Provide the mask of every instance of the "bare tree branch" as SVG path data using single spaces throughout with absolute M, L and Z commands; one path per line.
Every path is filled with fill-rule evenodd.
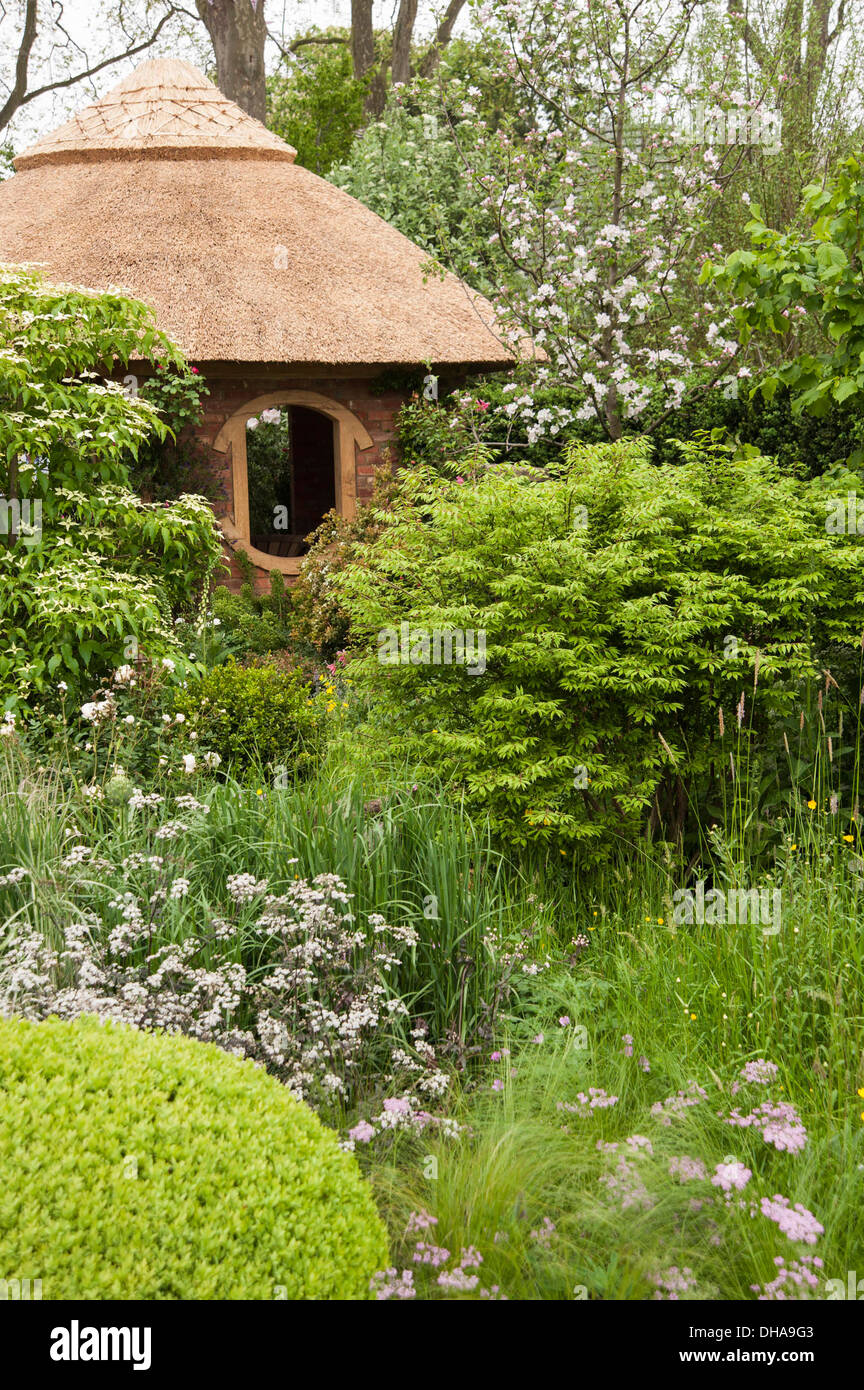
M 465 0 L 450 0 L 446 11 L 439 23 L 433 40 L 418 69 L 420 76 L 429 76 L 435 69 L 440 61 L 442 51 L 449 43 L 455 23 L 465 4 Z
M 6 126 L 14 113 L 24 103 L 26 96 L 30 55 L 37 35 L 38 7 L 38 0 L 27 0 L 24 28 L 16 63 L 15 81 L 9 96 L 0 112 L 0 130 Z
M 177 11 L 172 4 L 159 21 L 153 32 L 147 39 L 68 77 L 44 84 L 28 92 L 26 86 L 30 58 L 38 27 L 38 0 L 28 0 L 24 29 L 16 65 L 16 83 L 0 112 L 0 131 L 6 126 L 19 109 L 47 93 L 67 88 L 96 75 L 103 70 L 150 48 L 157 39 L 165 26 Z M 28 28 L 31 24 L 33 29 L 32 34 Z

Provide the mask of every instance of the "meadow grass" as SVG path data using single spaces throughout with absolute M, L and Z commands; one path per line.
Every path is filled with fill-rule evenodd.
M 817 805 L 777 828 L 771 876 L 741 842 L 730 847 L 717 833 L 706 846 L 705 875 L 716 885 L 769 883 L 783 894 L 777 935 L 758 924 L 676 922 L 674 895 L 686 869 L 671 847 L 626 846 L 586 877 L 562 857 L 512 859 L 445 789 L 412 783 L 410 769 L 365 766 L 361 756 L 332 756 L 313 781 L 279 790 L 227 780 L 194 788 L 211 809 L 182 839 L 159 849 L 192 882 L 187 898 L 171 906 L 161 929 L 178 940 L 194 931 L 233 873 L 249 872 L 277 887 L 295 875 L 339 874 L 359 911 L 414 925 L 421 937 L 399 986 L 439 1040 L 449 1039 L 456 1069 L 445 1112 L 460 1125 L 459 1138 L 400 1135 L 359 1154 L 391 1229 L 393 1263 L 412 1267 L 414 1239 L 404 1234 L 412 1211 L 435 1216 L 434 1239 L 454 1252 L 473 1246 L 482 1252 L 482 1287 L 529 1299 L 652 1297 L 668 1270 L 690 1270 L 680 1296 L 747 1299 L 777 1275 L 776 1259 L 821 1258 L 820 1287 L 861 1264 L 864 1229 L 860 1192 L 864 1155 L 864 941 L 858 844 L 836 817 Z M 128 853 L 155 848 L 146 817 L 91 799 L 71 797 L 58 772 L 6 749 L 0 779 L 0 875 L 18 864 L 29 869 L 31 891 L 1 890 L 6 939 L 24 915 L 55 936 L 83 904 L 103 909 L 122 881 L 105 873 L 79 878 L 75 892 L 56 868 L 72 841 L 86 841 L 96 857 L 117 866 Z M 767 1099 L 769 1088 L 732 1096 L 743 1065 L 764 1058 L 779 1068 L 770 1098 L 793 1104 L 809 1136 L 801 1153 L 777 1152 L 755 1128 L 730 1127 L 723 1117 Z M 779 1194 L 806 1208 L 825 1229 L 813 1246 L 791 1240 L 752 1204 Z M 651 1109 L 694 1081 L 707 1095 L 665 1126 Z M 733 1158 L 753 1173 L 744 1191 L 726 1196 L 709 1182 L 718 1164 Z M 638 1176 L 638 1201 L 605 1183 L 623 1156 Z M 617 1097 L 616 1105 L 583 1115 L 567 1109 L 593 1086 Z M 703 1163 L 705 1178 L 683 1185 L 668 1166 L 683 1155 Z M 443 1297 L 431 1270 L 423 1270 L 422 1297 Z M 633 1154 L 625 1141 L 643 1135 L 652 1147 Z M 597 1142 L 620 1147 L 604 1155 Z

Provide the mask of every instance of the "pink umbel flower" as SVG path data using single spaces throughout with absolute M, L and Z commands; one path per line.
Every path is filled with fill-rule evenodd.
M 472 1292 L 477 1288 L 479 1281 L 478 1276 L 466 1274 L 460 1267 L 452 1271 L 444 1271 L 438 1275 L 437 1282 L 440 1287 L 451 1292 Z
M 650 1140 L 646 1137 L 638 1134 L 634 1134 L 626 1139 L 625 1142 L 632 1153 L 636 1154 L 643 1152 L 649 1155 L 653 1155 L 653 1146 Z
M 544 1216 L 541 1225 L 536 1229 L 530 1231 L 530 1238 L 538 1243 L 541 1248 L 548 1250 L 551 1248 L 551 1240 L 556 1231 L 556 1226 L 548 1216 Z
M 413 1255 L 413 1262 L 438 1267 L 448 1262 L 451 1253 L 445 1248 L 421 1241 L 417 1241 Z
M 424 1208 L 419 1211 L 411 1213 L 406 1224 L 405 1233 L 407 1235 L 415 1234 L 429 1229 L 437 1224 L 437 1218 L 429 1213 Z
M 824 1233 L 824 1228 L 810 1211 L 798 1202 L 792 1207 L 789 1199 L 776 1193 L 773 1198 L 762 1197 L 760 1207 L 762 1214 L 776 1223 L 781 1231 L 791 1240 L 815 1245 L 818 1236 Z
M 702 1100 L 707 1099 L 707 1093 L 703 1088 L 693 1081 L 688 1081 L 686 1090 L 680 1090 L 673 1096 L 666 1098 L 665 1101 L 653 1103 L 650 1114 L 662 1124 L 667 1126 L 671 1124 L 673 1118 L 677 1118 L 689 1108 L 697 1104 Z
M 787 1266 L 782 1255 L 775 1257 L 774 1263 L 778 1270 L 776 1277 L 762 1287 L 756 1283 L 750 1286 L 753 1292 L 757 1294 L 758 1301 L 783 1301 L 791 1299 L 798 1301 L 808 1298 L 808 1290 L 814 1291 L 819 1288 L 819 1277 L 814 1271 L 823 1269 L 823 1261 L 818 1257 L 804 1254 L 800 1259 L 794 1260 Z
M 733 1190 L 740 1191 L 746 1186 L 752 1176 L 752 1171 L 736 1160 L 731 1162 L 718 1164 L 711 1178 L 711 1185 L 722 1188 L 725 1193 L 729 1193 Z
M 807 1132 L 794 1106 L 788 1102 L 765 1102 L 747 1115 L 743 1115 L 736 1109 L 726 1118 L 726 1123 L 738 1127 L 755 1127 L 761 1130 L 764 1141 L 780 1151 L 795 1153 L 802 1151 L 807 1141 Z
M 646 1187 L 640 1173 L 632 1161 L 624 1157 L 618 1159 L 614 1172 L 602 1175 L 599 1179 L 600 1184 L 606 1187 L 609 1194 L 619 1202 L 622 1210 L 633 1209 L 649 1210 L 654 1206 L 655 1200 Z
M 707 1176 L 706 1168 L 701 1160 L 692 1158 L 686 1155 L 670 1157 L 668 1168 L 669 1176 L 678 1177 L 680 1182 L 697 1181 L 704 1181 Z
M 768 1085 L 779 1075 L 779 1067 L 774 1063 L 761 1058 L 746 1062 L 739 1074 L 743 1079 L 744 1084 Z M 735 1081 L 731 1088 L 731 1093 L 736 1095 L 741 1088 L 741 1082 Z
M 413 1270 L 403 1270 L 400 1275 L 393 1266 L 386 1270 L 377 1272 L 370 1281 L 370 1289 L 374 1294 L 376 1300 L 388 1300 L 392 1298 L 403 1300 L 416 1298 L 416 1290 L 413 1283 L 414 1275 Z
M 768 1084 L 779 1074 L 779 1067 L 774 1063 L 761 1058 L 747 1062 L 740 1073 L 747 1083 Z
M 594 1110 L 613 1107 L 618 1101 L 618 1097 L 609 1095 L 603 1089 L 591 1087 L 587 1095 L 581 1092 L 577 1093 L 577 1103 L 558 1102 L 556 1109 L 583 1116 L 591 1115 Z
M 664 1271 L 655 1273 L 651 1278 L 656 1287 L 656 1291 L 652 1296 L 654 1300 L 663 1300 L 678 1301 L 680 1294 L 687 1292 L 696 1285 L 696 1280 L 691 1267 L 684 1267 L 680 1269 L 676 1266 L 671 1266 Z

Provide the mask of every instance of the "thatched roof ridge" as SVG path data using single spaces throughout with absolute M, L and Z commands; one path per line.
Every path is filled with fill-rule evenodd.
M 463 365 L 472 369 L 511 366 L 514 356 L 502 342 L 491 305 L 451 276 L 428 275 L 426 253 L 351 196 L 293 162 L 294 151 L 224 97 L 199 71 L 184 63 L 160 59 L 143 65 L 94 105 L 20 156 L 17 174 L 0 185 L 0 261 L 42 264 L 49 280 L 101 289 L 118 287 L 154 306 L 158 323 L 195 362 L 256 363 L 326 366 Z
M 138 152 L 154 157 L 185 158 L 237 157 L 292 162 L 297 152 L 231 101 L 195 67 L 178 59 L 153 59 L 142 64 L 95 103 L 82 109 L 69 121 L 33 145 L 14 161 L 19 170 L 46 164 L 126 158 Z

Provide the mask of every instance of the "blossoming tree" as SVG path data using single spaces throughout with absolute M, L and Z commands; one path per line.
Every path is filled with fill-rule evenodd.
M 737 72 L 737 59 L 731 47 L 727 74 L 715 75 L 702 92 L 687 76 L 693 63 L 683 61 L 694 32 L 697 0 L 596 0 L 590 7 L 564 10 L 549 0 L 508 0 L 503 6 L 481 6 L 476 12 L 502 71 L 524 97 L 515 107 L 540 113 L 527 135 L 518 129 L 518 116 L 489 124 L 474 102 L 480 93 L 468 86 L 452 126 L 491 235 L 477 250 L 474 265 L 478 278 L 488 278 L 491 260 L 499 315 L 514 345 L 528 333 L 539 352 L 539 381 L 572 388 L 577 408 L 550 407 L 534 414 L 533 438 L 577 419 L 596 419 L 611 439 L 619 438 L 628 420 L 644 420 L 651 404 L 651 425 L 681 403 L 699 369 L 701 390 L 731 375 L 737 346 L 717 305 L 694 292 L 696 274 L 708 244 L 710 221 L 741 163 L 747 141 L 776 140 L 763 93 L 728 89 Z M 514 398 L 508 413 L 533 412 L 530 395 Z M 469 117 L 478 123 L 473 138 L 463 136 Z

